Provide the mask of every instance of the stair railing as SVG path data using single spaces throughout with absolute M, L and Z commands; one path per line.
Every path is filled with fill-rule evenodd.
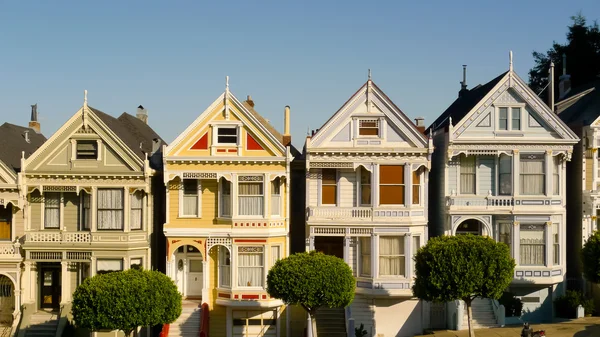
M 209 307 L 207 303 L 206 302 L 201 305 L 201 320 L 199 337 L 208 337 L 209 335 Z
M 496 300 L 491 300 L 492 303 L 494 315 L 496 319 L 497 324 L 501 327 L 505 327 L 505 307 L 502 305 Z
M 347 306 L 344 311 L 345 315 L 345 323 L 347 335 L 347 337 L 353 337 L 355 334 L 355 322 L 353 317 L 352 316 L 351 306 Z

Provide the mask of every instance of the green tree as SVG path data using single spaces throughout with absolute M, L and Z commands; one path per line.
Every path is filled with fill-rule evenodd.
M 322 307 L 335 308 L 346 307 L 353 301 L 355 290 L 355 279 L 349 266 L 341 259 L 334 256 L 327 255 L 314 251 L 293 254 L 286 258 L 278 261 L 269 271 L 267 278 L 267 291 L 271 297 L 279 299 L 289 305 L 301 305 L 308 313 L 312 322 L 313 336 L 316 336 L 316 323 L 314 319 L 317 309 Z
M 555 92 L 558 93 L 559 78 L 562 74 L 563 64 L 563 55 L 566 55 L 566 66 L 567 74 L 571 75 L 571 86 L 575 87 L 595 79 L 600 72 L 600 30 L 596 20 L 590 25 L 588 25 L 586 19 L 581 13 L 571 17 L 572 23 L 568 28 L 566 43 L 562 44 L 554 41 L 552 47 L 545 53 L 534 51 L 533 56 L 535 65 L 529 72 L 529 86 L 537 93 L 541 92 L 540 96 L 546 99 L 547 95 L 547 90 L 541 91 L 548 85 L 548 73 L 551 62 L 554 62 L 556 69 L 554 74 Z M 558 99 L 558 95 L 554 96 Z
M 600 283 L 600 231 L 595 231 L 591 237 L 586 241 L 581 251 L 581 258 L 583 266 L 583 274 L 586 280 L 595 283 Z
M 509 248 L 506 244 L 497 242 L 488 237 L 469 235 L 459 235 L 457 236 L 443 236 L 430 239 L 427 244 L 418 251 L 414 258 L 416 278 L 412 289 L 414 296 L 427 301 L 438 302 L 447 302 L 457 300 L 462 300 L 466 303 L 470 336 L 473 337 L 471 303 L 475 297 L 499 299 L 512 280 L 516 261 L 510 256 Z
M 109 330 L 121 330 L 128 336 L 139 327 L 172 323 L 180 316 L 182 309 L 182 298 L 171 278 L 157 271 L 131 269 L 126 271 L 101 274 L 85 280 L 82 284 L 78 286 L 73 296 L 72 312 L 75 325 L 92 331 Z

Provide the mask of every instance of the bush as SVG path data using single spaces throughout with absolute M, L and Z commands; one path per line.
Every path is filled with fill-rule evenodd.
M 557 317 L 566 318 L 576 318 L 577 310 L 578 305 L 583 305 L 585 316 L 591 315 L 594 309 L 593 299 L 587 299 L 582 292 L 578 291 L 574 291 L 568 290 L 565 295 L 557 297 L 554 301 L 554 304 Z
M 520 299 L 516 297 L 512 293 L 508 292 L 504 292 L 500 299 L 498 300 L 500 304 L 505 307 L 505 317 L 520 317 L 522 312 L 523 305 Z

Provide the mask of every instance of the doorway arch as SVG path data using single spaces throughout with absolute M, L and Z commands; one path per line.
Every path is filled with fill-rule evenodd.
M 486 217 L 479 217 L 476 216 L 472 217 L 466 217 L 457 219 L 452 229 L 452 235 L 470 234 L 477 235 L 492 236 L 493 232 L 490 225 L 488 221 L 486 221 Z
M 13 322 L 13 314 L 15 310 L 15 287 L 12 279 L 5 275 L 0 274 L 0 325 L 5 326 L 11 326 Z

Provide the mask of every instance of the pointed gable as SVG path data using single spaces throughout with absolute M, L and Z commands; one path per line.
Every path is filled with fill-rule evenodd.
M 408 148 L 416 147 L 421 148 L 428 148 L 428 139 L 416 128 L 414 124 L 389 98 L 372 80 L 368 80 L 311 138 L 311 147 L 328 148 L 364 148 L 377 147 Z

